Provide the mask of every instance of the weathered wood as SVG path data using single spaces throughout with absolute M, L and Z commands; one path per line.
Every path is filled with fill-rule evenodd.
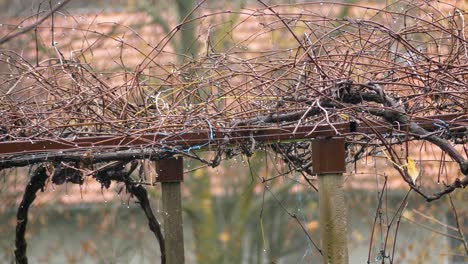
M 344 264 L 348 264 L 347 235 L 347 228 L 346 207 L 344 199 L 343 180 L 343 173 L 346 169 L 345 164 L 345 142 L 343 138 L 318 139 L 312 142 L 312 153 L 313 171 L 318 174 L 319 192 L 320 227 L 323 259 L 323 263 Z
M 181 189 L 181 183 L 183 180 L 183 160 L 181 156 L 177 158 L 168 158 L 161 160 L 156 164 L 156 168 L 158 175 L 158 181 L 161 182 L 162 190 L 162 199 L 164 232 L 166 260 L 168 264 L 184 264 L 184 251 L 183 228 L 182 210 Z
M 166 256 L 168 264 L 184 264 L 184 252 L 183 229 L 182 213 L 181 194 L 181 182 L 162 182 L 162 199 L 163 207 L 164 231 L 166 247 Z
M 319 188 L 320 228 L 324 263 L 341 264 L 348 264 L 347 234 L 347 228 L 346 207 L 344 199 L 343 182 L 343 173 L 336 173 L 334 174 L 322 174 L 318 176 Z

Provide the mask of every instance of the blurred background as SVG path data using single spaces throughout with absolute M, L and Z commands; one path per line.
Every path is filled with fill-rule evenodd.
M 186 263 L 320 263 L 322 258 L 292 214 L 296 215 L 314 241 L 319 242 L 318 194 L 301 174 L 289 172 L 284 162 L 270 153 L 255 153 L 252 157 L 240 156 L 223 161 L 218 168 L 208 168 L 194 160 L 185 162 L 185 178 L 183 190 L 184 227 Z M 378 253 L 385 243 L 395 247 L 395 263 L 466 263 L 465 243 L 459 231 L 468 232 L 468 192 L 459 189 L 448 197 L 429 203 L 413 192 L 407 197 L 408 188 L 395 172 L 385 155 L 375 155 L 349 165 L 345 180 L 348 215 L 348 230 L 350 263 L 388 263 L 388 257 Z M 92 179 L 87 179 L 82 186 L 68 184 L 57 186 L 49 183 L 45 192 L 41 193 L 31 209 L 27 237 L 29 263 L 159 263 L 159 250 L 154 236 L 150 233 L 142 211 L 121 185 L 114 184 L 107 190 Z M 144 43 L 157 43 L 198 4 L 196 0 L 113 0 L 73 1 L 55 16 L 55 37 L 44 36 L 39 47 L 44 58 L 54 53 L 49 44 L 53 39 L 68 53 L 63 56 L 73 58 L 73 51 L 82 46 L 83 39 L 95 42 L 86 57 L 97 70 L 109 75 L 126 67 L 131 69 L 144 57 L 129 50 L 119 52 L 119 39 L 138 46 L 140 50 L 151 50 Z M 221 44 L 214 47 L 217 52 L 234 48 L 257 50 L 288 47 L 287 39 L 276 32 L 243 46 L 235 44 L 251 35 L 258 27 L 259 21 L 246 22 L 231 31 L 244 17 L 234 12 L 208 24 L 185 26 L 177 37 L 169 43 L 165 53 L 158 58 L 167 66 L 186 62 L 185 57 L 195 57 L 206 52 L 206 28 L 213 28 L 208 37 L 218 38 Z M 14 263 L 15 215 L 32 167 L 0 170 L 0 263 Z M 40 10 L 46 10 L 60 1 L 16 1 L 0 0 L 0 23 L 4 32 L 31 18 Z M 440 164 L 440 152 L 414 143 L 411 148 L 426 181 L 436 184 L 441 174 L 451 178 L 460 175 L 456 166 L 448 160 Z M 195 15 L 218 10 L 252 10 L 259 6 L 258 1 L 207 1 Z M 351 4 L 360 4 L 360 0 L 350 0 L 350 6 L 314 5 L 316 12 L 326 14 L 332 13 L 341 18 L 355 15 Z M 148 187 L 153 209 L 161 220 L 160 185 Z M 34 39 L 29 35 L 17 40 L 14 45 L 23 46 L 26 58 Z M 103 40 L 98 36 L 82 37 L 87 32 L 97 32 L 114 37 L 113 41 Z M 381 213 L 375 225 L 379 196 L 383 190 L 384 197 Z M 384 6 L 393 1 L 365 1 L 371 6 Z M 398 221 L 397 230 L 394 223 L 388 237 L 385 223 Z M 298 1 L 263 1 L 268 4 L 290 4 Z M 401 207 L 406 208 L 400 217 L 396 213 Z M 388 180 L 387 187 L 382 190 L 386 176 Z M 154 170 L 154 164 L 149 163 L 148 170 Z M 274 179 L 266 184 L 260 179 Z M 314 184 L 316 177 L 310 176 L 310 181 Z M 117 58 L 127 58 L 122 64 Z M 47 21 L 43 28 L 51 27 Z M 302 8 L 291 5 L 294 10 Z M 461 1 L 452 1 L 459 6 Z M 212 155 L 208 152 L 199 155 Z

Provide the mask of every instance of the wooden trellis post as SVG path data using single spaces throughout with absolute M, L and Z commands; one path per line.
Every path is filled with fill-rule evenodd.
M 345 153 L 344 138 L 337 138 L 333 139 L 320 139 L 312 141 L 312 152 L 313 172 L 318 174 L 319 189 L 320 229 L 323 259 L 323 263 L 344 264 L 348 264 L 347 235 L 347 230 L 346 207 L 344 198 L 343 183 L 343 174 L 346 170 L 345 165 Z
M 158 175 L 157 181 L 161 182 L 162 190 L 163 223 L 165 243 L 166 264 L 184 264 L 184 249 L 183 230 L 182 211 L 181 188 L 181 183 L 183 180 L 183 160 L 181 156 L 176 158 L 168 158 L 161 160 L 156 163 L 156 168 Z

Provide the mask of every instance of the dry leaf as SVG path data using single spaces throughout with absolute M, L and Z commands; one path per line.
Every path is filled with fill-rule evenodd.
M 408 173 L 411 178 L 413 182 L 414 184 L 419 175 L 419 171 L 416 165 L 416 162 L 412 159 L 408 157 L 407 160 L 407 169 Z

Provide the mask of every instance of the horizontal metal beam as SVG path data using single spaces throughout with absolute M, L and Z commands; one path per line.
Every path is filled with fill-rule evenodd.
M 143 148 L 174 148 L 172 147 L 187 148 L 208 144 L 233 144 L 243 142 L 252 139 L 263 142 L 271 142 L 312 138 L 319 137 L 336 136 L 335 130 L 328 125 L 315 126 L 304 126 L 298 127 L 294 134 L 295 127 L 274 128 L 241 129 L 230 132 L 228 131 L 212 131 L 213 138 L 210 135 L 210 131 L 189 132 L 172 135 L 167 135 L 160 133 L 123 136 L 102 136 L 77 138 L 73 140 L 61 139 L 51 139 L 24 141 L 0 142 L 0 155 L 11 154 L 23 154 L 39 152 L 60 151 L 85 151 L 91 149 L 112 149 L 116 148 L 121 149 L 136 147 Z M 349 123 L 343 123 L 334 125 L 335 129 L 340 133 L 349 133 Z
M 397 124 L 390 124 L 373 120 L 366 120 L 368 122 L 359 124 L 349 122 L 310 126 L 266 127 L 242 128 L 235 130 L 192 131 L 170 135 L 162 133 L 139 134 L 124 136 L 112 135 L 106 136 L 84 137 L 72 139 L 65 138 L 22 141 L 10 141 L 0 142 L 0 156 L 18 155 L 25 154 L 64 151 L 68 152 L 109 149 L 148 148 L 165 148 L 169 150 L 174 147 L 185 149 L 197 149 L 211 145 L 228 144 L 235 144 L 253 140 L 266 143 L 339 136 L 345 136 L 354 133 L 373 134 L 377 133 L 406 132 L 406 126 Z M 426 130 L 431 131 L 440 128 L 440 124 L 437 125 L 433 122 L 451 122 L 451 125 L 468 125 L 468 119 L 466 115 L 441 115 L 415 118 L 413 120 Z

